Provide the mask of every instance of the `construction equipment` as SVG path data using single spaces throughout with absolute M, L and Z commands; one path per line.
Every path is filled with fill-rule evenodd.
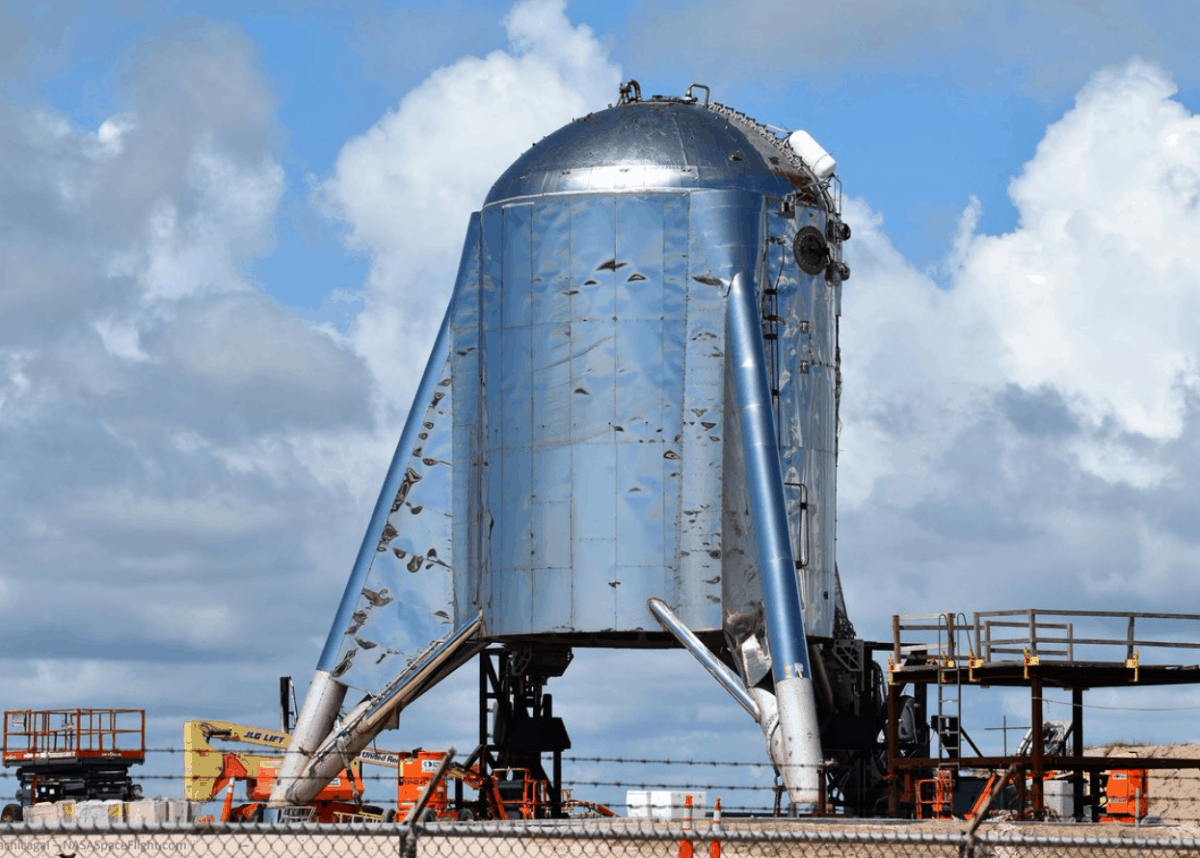
M 1105 797 L 1100 818 L 1100 822 L 1134 823 L 1147 816 L 1149 811 L 1148 780 L 1148 771 L 1144 769 L 1125 768 L 1110 770 L 1103 787 Z
M 130 709 L 73 708 L 40 710 L 9 710 L 4 713 L 2 760 L 5 766 L 16 766 L 19 785 L 16 796 L 20 804 L 7 804 L 0 813 L 2 821 L 18 821 L 23 817 L 22 806 L 65 799 L 134 801 L 142 797 L 141 787 L 130 778 L 129 768 L 145 761 L 145 711 Z
M 1028 728 L 1009 769 L 975 769 L 964 766 L 965 758 L 955 755 L 935 768 L 905 774 L 901 797 L 918 819 L 977 819 L 996 812 L 1026 818 L 1031 816 L 1034 775 L 1028 762 L 1034 749 L 1034 728 Z M 1133 823 L 1148 815 L 1148 770 L 1128 764 L 1099 772 L 1086 803 L 1093 807 L 1093 821 Z M 1077 798 L 1068 773 L 1046 768 L 1038 775 L 1043 800 L 1041 813 L 1048 819 L 1070 819 Z M 1042 757 L 1060 757 L 1065 754 L 1072 729 L 1071 722 L 1048 720 L 1041 725 Z M 931 725 L 945 742 L 936 717 Z M 964 729 L 957 732 L 974 747 Z
M 915 784 L 915 814 L 917 819 L 953 819 L 954 773 L 951 769 L 939 769 L 932 778 L 918 780 Z
M 397 769 L 397 820 L 406 821 L 423 791 L 438 768 L 440 762 L 447 754 L 442 751 L 426 751 L 418 749 L 408 754 L 402 754 Z M 449 803 L 446 778 L 443 778 L 435 787 L 426 806 L 425 817 L 429 819 L 439 819 L 454 818 Z
M 442 781 L 434 788 L 424 813 L 425 821 L 439 820 L 506 819 L 548 819 L 553 817 L 550 781 L 523 767 L 499 767 L 484 775 L 478 765 L 451 763 Z M 402 754 L 398 769 L 397 821 L 405 821 L 447 752 L 418 749 L 407 755 Z M 582 810 L 601 816 L 616 816 L 610 809 L 600 804 L 572 799 L 568 790 L 563 790 L 562 807 L 563 811 Z M 458 781 L 478 793 L 478 800 L 468 802 L 458 798 L 452 803 L 449 797 L 449 784 Z M 478 751 L 468 759 L 479 757 Z M 456 796 L 462 792 L 456 787 Z
M 973 820 L 986 817 L 998 799 L 1005 790 L 1009 780 L 1014 776 L 1015 771 L 1011 769 L 1003 772 L 993 771 L 988 777 L 971 808 L 963 814 L 964 819 Z
M 960 772 L 950 768 L 941 768 L 936 770 L 932 778 L 921 779 L 914 781 L 915 813 L 916 819 L 956 819 L 973 820 L 981 816 L 985 817 L 994 811 L 1006 813 L 1012 802 L 1013 788 L 1008 784 L 1013 775 L 1012 771 L 993 771 L 985 778 L 980 775 Z
M 282 752 L 291 737 L 284 732 L 226 722 L 197 720 L 184 723 L 185 796 L 192 801 L 204 802 L 213 800 L 222 790 L 226 790 L 219 821 L 259 821 L 280 767 Z M 399 756 L 387 751 L 365 750 L 324 787 L 307 807 L 305 818 L 320 822 L 333 822 L 352 817 L 384 820 L 395 815 L 381 808 L 363 803 L 364 790 L 360 766 L 364 762 L 396 768 Z M 276 750 L 276 754 L 262 754 L 240 750 L 224 750 L 213 746 L 213 740 L 267 747 Z M 234 789 L 237 782 L 245 782 L 247 803 L 234 805 Z
M 479 818 L 507 818 L 501 810 L 503 803 L 492 778 L 482 774 L 477 766 L 451 763 L 442 779 L 434 788 L 424 813 L 425 820 L 469 820 Z M 397 820 L 406 821 L 420 795 L 446 755 L 446 751 L 427 751 L 418 749 L 402 757 L 398 767 L 397 796 Z M 473 802 L 462 801 L 460 788 L 456 788 L 457 800 L 451 804 L 448 787 L 449 781 L 457 781 L 479 793 L 479 798 Z
M 1013 771 L 992 771 L 987 778 L 946 768 L 936 769 L 933 777 L 915 780 L 912 785 L 916 819 L 958 819 L 971 820 L 994 813 L 1011 814 L 1017 811 L 1028 812 L 1029 774 L 1018 775 Z M 1099 823 L 1135 823 L 1149 814 L 1148 773 L 1147 769 L 1121 768 L 1110 770 L 1099 778 Z M 1065 783 L 1060 773 L 1051 771 L 1043 777 L 1043 788 L 1048 791 L 1049 785 Z M 1047 806 L 1048 818 L 1066 818 L 1063 811 Z
M 525 768 L 499 768 L 492 771 L 492 778 L 499 805 L 496 811 L 497 818 L 512 819 L 524 819 L 549 818 L 550 803 L 547 780 L 536 778 L 530 770 Z

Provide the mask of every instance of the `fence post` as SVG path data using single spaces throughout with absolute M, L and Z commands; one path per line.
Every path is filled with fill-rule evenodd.
M 710 829 L 710 835 L 714 834 L 719 836 L 722 831 L 721 816 L 721 801 L 720 797 L 716 797 L 713 813 L 713 817 Z M 720 858 L 721 852 L 721 842 L 717 839 L 712 839 L 709 844 L 709 858 Z
M 430 778 L 414 806 L 405 820 L 405 827 L 401 835 L 400 846 L 400 858 L 416 858 L 417 850 L 417 827 L 434 791 L 442 780 L 456 753 L 456 747 L 451 745 Z

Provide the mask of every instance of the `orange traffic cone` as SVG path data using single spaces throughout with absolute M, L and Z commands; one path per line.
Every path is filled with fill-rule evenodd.
M 693 799 L 691 794 L 687 794 L 685 800 L 685 808 L 682 828 L 686 831 L 690 831 L 692 827 Z M 693 844 L 691 840 L 687 839 L 681 839 L 679 849 L 678 858 L 693 858 Z

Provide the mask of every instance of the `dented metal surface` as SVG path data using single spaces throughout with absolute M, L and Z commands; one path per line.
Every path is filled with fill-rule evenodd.
M 453 390 L 450 358 L 450 336 L 454 307 L 452 303 L 440 328 L 373 515 L 318 666 L 342 684 L 372 695 L 394 678 L 416 654 L 451 631 L 453 598 L 452 490 L 453 470 Z M 462 268 L 469 270 L 469 258 L 479 244 L 469 231 Z
M 623 103 L 576 121 L 539 142 L 500 177 L 470 225 L 449 308 L 320 664 L 337 682 L 362 690 L 377 709 L 419 652 L 480 620 L 473 642 L 533 640 L 557 646 L 675 646 L 646 605 L 660 599 L 681 627 L 724 641 L 747 689 L 793 673 L 808 657 L 799 622 L 765 622 L 779 604 L 764 604 L 762 531 L 772 527 L 787 531 L 770 543 L 778 587 L 792 590 L 810 637 L 831 637 L 837 593 L 834 534 L 841 232 L 834 197 L 790 149 L 785 139 L 721 104 L 668 100 Z M 743 322 L 765 346 L 761 368 L 767 391 L 752 441 L 772 444 L 774 465 L 749 469 L 727 319 L 731 288 L 737 275 L 745 278 Z M 764 518 L 761 499 L 775 491 L 780 507 Z
M 680 508 L 686 447 L 684 403 L 678 394 L 689 386 L 684 366 L 701 366 L 714 351 L 702 337 L 687 338 L 691 291 L 714 288 L 688 280 L 686 264 L 692 234 L 687 197 L 676 194 L 632 194 L 616 198 L 567 195 L 546 200 L 488 205 L 482 213 L 484 246 L 477 318 L 478 355 L 456 356 L 457 397 L 477 399 L 479 420 L 456 426 L 458 448 L 481 450 L 470 479 L 480 488 L 479 515 L 489 526 L 461 534 L 479 542 L 458 547 L 479 557 L 470 585 L 493 636 L 626 632 L 659 631 L 645 610 L 646 599 L 662 595 L 678 605 L 690 623 L 719 629 L 716 589 L 694 593 L 678 573 Z
M 394 674 L 393 662 L 482 610 L 488 634 L 496 638 L 535 635 L 597 645 L 637 632 L 645 645 L 670 645 L 644 608 L 648 598 L 662 598 L 693 631 L 722 631 L 724 614 L 743 614 L 762 604 L 740 439 L 728 424 L 732 404 L 724 312 L 733 275 L 749 271 L 761 307 L 793 547 L 799 556 L 801 496 L 806 496 L 806 566 L 801 572 L 806 621 L 817 635 L 828 635 L 832 624 L 833 465 L 837 284 L 803 270 L 793 252 L 797 235 L 826 229 L 828 199 L 806 208 L 795 190 L 813 183 L 791 164 L 765 151 L 762 135 L 694 103 L 666 101 L 628 105 L 579 120 L 541 142 L 499 179 L 481 212 L 472 217 L 447 322 L 428 369 L 438 378 L 415 403 L 395 465 L 401 475 L 367 572 L 341 629 L 336 658 L 322 663 L 336 678 L 369 691 Z M 686 182 L 660 169 L 666 164 L 689 169 Z M 640 164 L 637 183 L 625 174 Z M 831 263 L 838 245 L 827 243 Z

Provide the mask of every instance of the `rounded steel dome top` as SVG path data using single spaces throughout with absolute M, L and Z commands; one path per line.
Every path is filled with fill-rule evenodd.
M 536 143 L 510 166 L 493 186 L 484 204 L 543 194 L 710 188 L 744 190 L 781 196 L 801 188 L 815 188 L 816 180 L 798 165 L 783 141 L 737 112 L 688 98 L 626 99 L 627 91 L 622 87 L 622 104 L 577 119 Z

